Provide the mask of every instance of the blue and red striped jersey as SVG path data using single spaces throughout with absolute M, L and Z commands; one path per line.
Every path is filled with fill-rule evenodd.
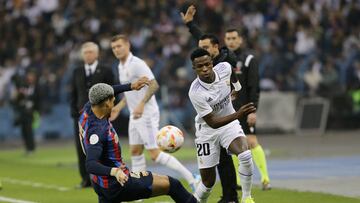
M 115 184 L 118 184 L 116 178 L 111 176 L 110 175 L 111 168 L 116 167 L 116 168 L 121 167 L 125 174 L 129 174 L 129 171 L 122 159 L 121 148 L 118 136 L 116 132 L 108 118 L 101 119 L 97 118 L 93 112 L 92 112 L 90 103 L 87 103 L 84 107 L 78 122 L 79 126 L 79 137 L 81 141 L 84 153 L 86 154 L 86 167 L 91 176 L 93 182 L 104 188 L 108 188 Z

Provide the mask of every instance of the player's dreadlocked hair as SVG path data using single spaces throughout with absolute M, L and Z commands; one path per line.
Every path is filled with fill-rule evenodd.
M 191 54 L 191 59 L 193 62 L 195 58 L 201 57 L 205 55 L 211 56 L 210 55 L 210 53 L 204 49 L 200 48 L 198 48 L 194 50 Z

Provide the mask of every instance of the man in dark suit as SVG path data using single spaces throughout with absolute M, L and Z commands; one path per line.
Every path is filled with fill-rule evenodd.
M 113 86 L 114 81 L 114 77 L 112 72 L 110 68 L 100 65 L 98 61 L 99 51 L 98 45 L 92 42 L 87 42 L 82 45 L 81 49 L 81 53 L 84 64 L 80 66 L 75 68 L 73 74 L 71 82 L 71 96 L 70 94 L 71 115 L 74 120 L 74 127 L 76 146 L 78 161 L 79 169 L 82 180 L 79 186 L 81 188 L 90 187 L 91 185 L 89 174 L 86 170 L 85 163 L 86 159 L 82 151 L 81 144 L 79 140 L 79 132 L 78 121 L 82 107 L 85 105 L 88 100 L 88 94 L 90 87 L 98 83 L 106 83 Z

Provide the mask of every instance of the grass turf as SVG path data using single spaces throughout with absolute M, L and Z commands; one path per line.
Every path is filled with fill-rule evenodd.
M 61 203 L 64 202 L 74 202 L 78 203 L 85 202 L 89 203 L 98 201 L 95 192 L 91 189 L 86 189 L 78 190 L 73 187 L 80 182 L 77 167 L 74 145 L 69 144 L 65 146 L 45 147 L 40 147 L 36 153 L 30 156 L 24 156 L 23 150 L 0 150 L 0 180 L 2 179 L 3 188 L 0 191 L 0 197 L 5 197 L 37 202 Z M 257 203 L 291 203 L 316 202 L 337 203 L 341 202 L 352 203 L 360 203 L 359 199 L 350 198 L 320 193 L 300 192 L 290 190 L 274 189 L 270 191 L 264 192 L 255 187 L 253 190 L 253 195 Z M 173 154 L 179 159 L 183 161 L 195 161 L 195 148 L 184 148 Z M 208 202 L 215 203 L 219 198 L 221 191 L 220 185 L 216 184 Z M 164 196 L 143 201 L 146 203 L 155 202 L 172 202 L 169 197 Z M 129 149 L 124 144 L 123 149 L 123 156 L 129 158 Z M 129 159 L 124 160 L 129 163 Z

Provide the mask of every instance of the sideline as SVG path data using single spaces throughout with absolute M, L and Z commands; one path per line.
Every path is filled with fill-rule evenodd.
M 1 180 L 8 183 L 15 184 L 19 185 L 28 186 L 39 188 L 50 189 L 59 190 L 57 191 L 65 192 L 70 190 L 70 188 L 66 187 L 59 186 L 36 182 L 24 180 L 20 180 L 7 177 L 1 177 Z

